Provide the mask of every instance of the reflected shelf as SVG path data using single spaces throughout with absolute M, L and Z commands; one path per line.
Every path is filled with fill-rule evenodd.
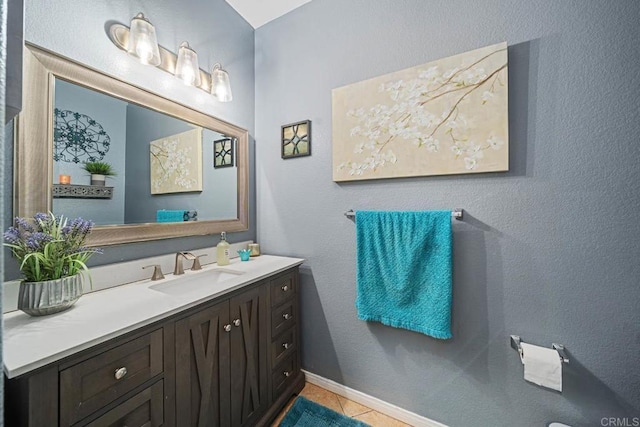
M 72 198 L 95 199 L 111 199 L 113 195 L 113 187 L 90 185 L 59 184 L 58 184 L 53 184 L 53 191 L 52 198 Z

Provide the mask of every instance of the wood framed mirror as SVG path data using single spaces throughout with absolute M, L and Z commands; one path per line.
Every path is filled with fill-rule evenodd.
M 24 49 L 23 110 L 15 121 L 14 196 L 14 212 L 16 216 L 31 217 L 37 212 L 51 212 L 73 218 L 79 216 L 96 221 L 96 226 L 88 239 L 91 246 L 104 246 L 179 237 L 248 230 L 248 131 L 239 127 L 142 89 L 28 43 Z M 89 177 L 74 173 L 71 184 L 78 183 L 77 188 L 61 188 L 66 181 L 58 178 L 66 168 L 80 168 L 85 162 L 100 161 L 113 162 L 116 157 L 118 182 L 113 185 L 113 197 L 108 202 L 95 196 L 105 192 L 89 184 Z M 112 112 L 124 105 L 126 129 L 123 134 L 121 126 L 112 124 L 108 133 L 95 117 L 78 107 L 69 108 L 63 99 L 82 91 L 85 109 L 95 108 L 100 96 L 109 100 L 105 107 Z M 165 143 L 196 156 L 170 168 L 154 162 L 153 143 Z M 229 137 L 233 142 L 235 164 L 229 168 L 214 168 L 214 141 Z M 178 189 L 159 189 L 155 174 L 160 169 L 165 181 L 172 180 L 183 186 Z M 58 198 L 73 198 L 73 191 L 90 194 L 87 198 L 68 205 L 53 203 Z M 195 135 L 189 142 L 203 145 L 189 147 L 181 140 L 183 133 Z M 153 122 L 132 121 L 134 117 L 154 115 Z M 185 210 L 184 220 L 161 214 L 181 212 L 180 208 Z M 115 142 L 124 138 L 126 146 L 115 147 Z M 201 162 L 201 168 L 191 168 L 196 160 Z M 99 222 L 90 215 L 101 216 Z M 114 155 L 106 158 L 105 150 Z M 110 218 L 106 212 L 116 212 Z M 167 175 L 171 172 L 182 178 Z M 139 145 L 130 145 L 134 139 Z M 72 129 L 69 133 L 60 129 Z

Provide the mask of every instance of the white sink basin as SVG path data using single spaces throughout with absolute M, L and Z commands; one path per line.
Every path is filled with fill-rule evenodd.
M 221 269 L 216 269 L 208 270 L 193 274 L 186 275 L 177 279 L 152 285 L 149 288 L 149 289 L 169 295 L 183 295 L 201 291 L 203 289 L 210 289 L 226 282 L 231 279 L 237 278 L 245 272 L 231 269 Z

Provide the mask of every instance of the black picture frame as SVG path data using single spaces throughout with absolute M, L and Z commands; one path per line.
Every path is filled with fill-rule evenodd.
M 235 147 L 235 142 L 233 138 L 223 138 L 225 139 L 215 140 L 214 143 L 214 151 L 213 164 L 214 168 L 234 167 Z
M 311 155 L 311 120 L 305 120 L 298 122 L 281 126 L 281 155 L 282 159 L 302 157 Z

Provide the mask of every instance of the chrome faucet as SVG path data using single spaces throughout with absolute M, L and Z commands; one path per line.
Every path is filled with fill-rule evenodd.
M 202 268 L 200 261 L 200 258 L 206 256 L 208 256 L 208 254 L 202 254 L 204 255 L 200 255 L 196 256 L 193 262 L 191 270 L 194 271 L 201 270 Z
M 172 273 L 175 275 L 179 275 L 184 274 L 183 260 L 182 258 L 189 260 L 197 260 L 197 257 L 193 254 L 189 252 L 177 252 L 176 255 L 174 272 Z
M 151 279 L 152 281 L 161 280 L 165 278 L 161 270 L 161 266 L 159 265 L 150 265 L 142 267 L 144 269 L 152 267 L 154 267 L 154 271 L 152 276 Z

